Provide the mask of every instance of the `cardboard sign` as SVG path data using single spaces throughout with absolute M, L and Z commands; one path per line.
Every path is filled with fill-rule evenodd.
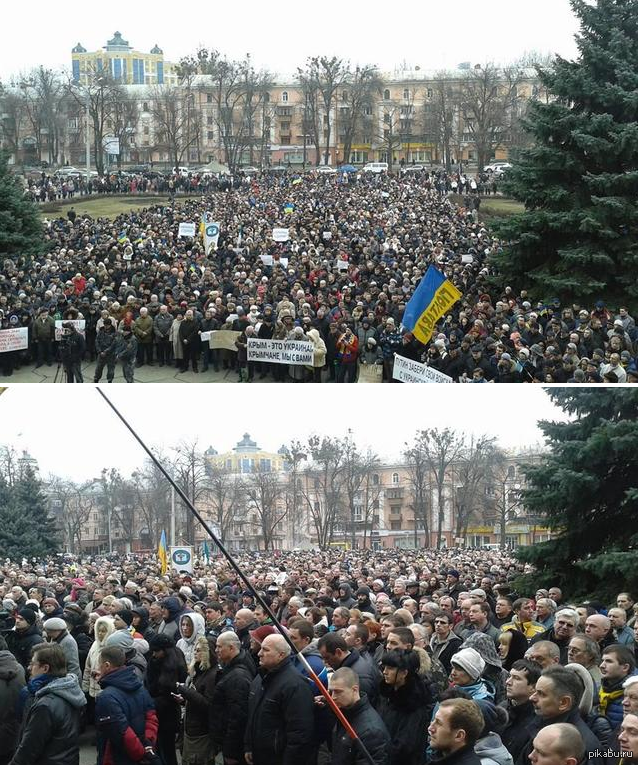
M 238 350 L 235 344 L 236 339 L 240 336 L 241 332 L 230 330 L 217 330 L 210 333 L 209 347 L 212 349 L 224 349 L 236 352 Z
M 171 568 L 175 570 L 179 573 L 193 573 L 193 562 L 192 547 L 188 546 L 181 546 L 179 547 L 170 547 L 170 554 L 169 558 Z
M 326 240 L 331 240 L 332 238 L 332 232 L 330 231 L 324 231 L 322 235 L 323 239 Z
M 20 327 L 20 328 L 0 330 L 0 353 L 28 349 L 28 327 Z
M 203 342 L 209 342 L 211 334 L 211 330 L 206 332 L 200 332 L 200 340 Z
M 179 225 L 178 238 L 190 237 L 194 239 L 196 232 L 196 223 L 180 223 Z
M 85 320 L 84 319 L 80 320 L 55 320 L 55 332 L 54 339 L 58 342 L 62 337 L 62 323 L 69 323 L 73 325 L 78 332 L 84 336 L 85 334 Z
M 359 364 L 359 373 L 357 381 L 359 383 L 381 383 L 383 376 L 383 366 L 375 364 L 367 364 L 363 365 Z
M 260 257 L 263 265 L 266 266 L 272 266 L 273 264 L 273 257 L 272 255 L 268 255 L 262 254 Z
M 445 383 L 453 383 L 453 379 L 439 371 L 424 364 L 410 360 L 398 355 L 394 357 L 393 379 L 406 383 L 424 383 L 428 384 Z
M 336 264 L 339 271 L 344 271 L 348 269 L 349 265 L 348 261 L 337 260 Z
M 288 241 L 290 237 L 288 228 L 273 228 L 272 238 L 276 242 L 284 242 Z
M 258 361 L 281 364 L 313 365 L 314 347 L 313 342 L 307 341 L 284 340 L 280 341 L 255 338 L 248 338 L 248 361 Z

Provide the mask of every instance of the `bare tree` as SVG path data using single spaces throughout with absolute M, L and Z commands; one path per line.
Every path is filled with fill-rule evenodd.
M 519 99 L 518 88 L 521 78 L 521 72 L 515 67 L 501 69 L 490 63 L 467 71 L 461 83 L 461 91 L 460 95 L 465 129 L 471 137 L 476 149 L 479 173 L 488 163 L 497 147 L 504 142 L 512 109 Z
M 437 549 L 441 548 L 443 540 L 443 523 L 445 515 L 444 500 L 444 492 L 449 468 L 457 459 L 463 449 L 463 437 L 458 435 L 454 430 L 447 428 L 440 430 L 436 428 L 423 430 L 418 432 L 415 439 L 415 447 L 421 450 L 431 473 L 437 498 Z
M 61 76 L 52 70 L 40 66 L 28 74 L 21 77 L 19 86 L 23 94 L 26 114 L 35 142 L 37 158 L 40 162 L 46 144 L 48 164 L 57 164 L 60 157 L 65 129 L 65 121 L 66 113 L 63 107 L 66 90 L 65 84 Z
M 499 530 L 499 542 L 502 548 L 506 546 L 506 540 L 507 524 L 515 518 L 522 506 L 520 490 L 520 486 L 515 479 L 515 467 L 508 458 L 505 452 L 498 450 L 488 476 L 490 494 L 492 502 L 488 512 L 494 513 L 490 517 L 495 517 Z
M 381 128 L 377 133 L 377 140 L 381 149 L 385 152 L 389 168 L 389 173 L 392 173 L 395 160 L 395 153 L 400 149 L 402 144 L 401 125 L 401 106 L 393 103 L 387 103 L 383 109 L 383 120 Z
M 304 137 L 310 135 L 315 149 L 315 166 L 319 165 L 321 161 L 321 119 L 320 88 L 318 68 L 309 60 L 304 69 L 298 68 L 297 73 L 297 78 L 304 97 L 303 126 Z
M 452 169 L 452 146 L 456 122 L 456 115 L 459 104 L 459 92 L 451 80 L 449 75 L 444 72 L 438 72 L 431 84 L 432 97 L 426 100 L 424 106 L 424 134 L 435 145 L 437 157 L 445 166 L 448 172 Z
M 182 165 L 191 147 L 195 146 L 199 138 L 199 121 L 197 117 L 194 101 L 194 93 L 190 90 L 181 86 L 158 85 L 151 90 L 152 107 L 151 111 L 154 121 L 156 136 L 156 147 L 169 155 L 171 161 L 176 168 Z
M 255 468 L 246 481 L 245 490 L 249 505 L 249 509 L 254 511 L 257 515 L 265 550 L 275 549 L 275 541 L 280 531 L 279 524 L 285 519 L 288 512 L 288 506 L 282 500 L 282 488 L 279 477 L 276 473 Z
M 483 435 L 475 439 L 473 435 L 463 448 L 453 470 L 456 527 L 454 535 L 458 538 L 466 536 L 469 522 L 475 512 L 479 508 L 481 498 L 485 493 L 485 479 L 492 467 L 496 452 L 495 441 L 493 437 Z
M 145 527 L 148 531 L 148 540 L 145 540 L 149 546 L 155 549 L 159 543 L 162 530 L 167 530 L 169 523 L 171 486 L 153 460 L 145 460 L 143 467 L 133 472 L 132 477 L 136 498 L 137 506 L 143 518 Z M 163 464 L 167 460 L 158 453 L 159 461 Z
M 348 65 L 341 59 L 335 56 L 331 57 L 322 56 L 313 58 L 312 61 L 318 72 L 319 91 L 324 112 L 324 125 L 323 123 L 325 141 L 324 160 L 325 165 L 329 165 L 331 142 L 331 113 L 335 104 L 337 92 L 342 86 L 348 75 Z
M 20 470 L 19 455 L 13 446 L 2 446 L 0 449 L 0 475 L 8 486 L 13 486 L 20 477 Z
M 341 115 L 340 120 L 344 135 L 344 162 L 350 162 L 352 146 L 355 138 L 360 131 L 362 123 L 367 112 L 372 112 L 375 96 L 381 88 L 381 80 L 377 68 L 371 65 L 365 65 L 361 67 L 357 66 L 353 72 L 349 72 L 343 86 L 347 88 L 347 100 L 340 102 Z
M 216 526 L 222 544 L 226 543 L 233 524 L 237 519 L 241 510 L 238 502 L 246 489 L 237 475 L 232 473 L 224 467 L 213 466 L 209 465 L 207 469 L 209 489 L 209 499 L 212 506 L 212 519 Z
M 369 478 L 379 467 L 380 461 L 377 455 L 369 451 L 365 454 L 361 453 L 349 435 L 341 442 L 343 457 L 342 485 L 347 505 L 348 518 L 350 527 L 351 548 L 355 549 L 357 545 L 356 535 L 357 527 L 364 519 L 363 495 L 365 489 L 369 487 Z M 370 503 L 366 502 L 366 510 L 371 511 Z
M 302 493 L 302 484 L 300 467 L 302 463 L 307 460 L 307 450 L 298 440 L 293 440 L 285 449 L 283 453 L 287 463 L 287 480 L 285 488 L 285 499 L 288 509 L 287 518 L 292 527 L 293 548 L 297 546 L 297 539 L 304 526 L 304 519 Z
M 197 439 L 190 441 L 181 441 L 176 447 L 171 448 L 174 453 L 173 468 L 173 476 L 176 481 L 191 503 L 195 506 L 200 499 L 207 498 L 210 494 L 209 467 L 204 455 L 199 448 Z M 185 505 L 182 509 L 182 516 L 184 520 L 184 535 L 189 543 L 194 543 L 195 539 L 194 517 Z
M 429 469 L 429 463 L 427 459 L 420 440 L 417 435 L 412 445 L 405 444 L 404 454 L 411 490 L 411 507 L 414 517 L 414 547 L 418 548 L 418 533 L 419 527 L 424 530 L 425 545 L 429 547 L 430 541 L 431 487 Z
M 111 118 L 109 122 L 109 129 L 112 135 L 119 139 L 119 153 L 117 156 L 117 163 L 118 169 L 121 169 L 123 159 L 130 151 L 132 143 L 132 139 L 135 135 L 140 117 L 139 110 L 137 104 L 133 98 L 129 97 L 124 88 L 115 89 L 112 95 L 114 99 Z
M 334 539 L 335 526 L 339 522 L 343 508 L 342 488 L 343 472 L 343 456 L 339 439 L 328 437 L 311 436 L 308 440 L 308 452 L 311 462 L 304 471 L 304 482 L 303 497 L 312 520 L 320 549 L 326 550 Z
M 27 106 L 24 94 L 5 88 L 0 82 L 0 111 L 3 115 L 0 119 L 0 146 L 8 151 L 17 162 L 21 146 L 21 141 L 24 136 L 24 130 L 27 124 Z

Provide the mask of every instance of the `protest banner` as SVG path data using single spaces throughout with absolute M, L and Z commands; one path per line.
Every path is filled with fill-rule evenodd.
M 205 252 L 208 254 L 212 246 L 216 250 L 221 228 L 221 224 L 218 222 L 209 222 L 205 224 L 204 231 L 204 240 Z
M 376 364 L 359 364 L 359 373 L 357 381 L 359 383 L 381 383 L 383 376 L 383 366 Z
M 268 266 L 272 266 L 273 264 L 273 256 L 271 255 L 261 254 L 260 257 L 261 260 L 263 265 Z
M 28 349 L 28 327 L 21 327 L 19 328 L 0 330 L 0 353 Z
M 258 361 L 282 364 L 300 364 L 313 365 L 314 346 L 312 342 L 308 341 L 285 340 L 281 341 L 255 338 L 248 338 L 248 361 Z
M 276 242 L 285 242 L 289 240 L 289 228 L 273 228 L 272 238 Z
M 337 266 L 338 270 L 343 271 L 347 270 L 349 265 L 348 261 L 338 260 L 337 261 Z
M 200 338 L 201 342 L 209 342 L 210 340 L 211 332 L 209 331 L 205 331 L 207 332 L 200 332 Z
M 237 348 L 235 342 L 241 333 L 240 331 L 226 330 L 217 330 L 210 333 L 209 347 L 212 349 L 224 349 L 237 352 Z
M 56 341 L 60 341 L 62 337 L 62 323 L 73 325 L 78 332 L 84 336 L 85 334 L 85 320 L 83 319 L 81 320 L 55 320 L 55 332 L 54 337 Z
M 424 383 L 428 384 L 445 383 L 454 383 L 452 378 L 433 368 L 421 363 L 396 355 L 394 359 L 393 378 L 405 383 Z
M 179 238 L 189 237 L 194 238 L 196 233 L 196 224 L 194 223 L 184 222 L 179 224 L 178 237 Z
M 188 546 L 182 546 L 178 547 L 170 547 L 170 560 L 171 568 L 175 570 L 179 573 L 193 573 L 193 562 L 192 547 Z

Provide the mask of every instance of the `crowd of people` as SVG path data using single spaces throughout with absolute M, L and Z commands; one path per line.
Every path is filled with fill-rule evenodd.
M 396 355 L 426 364 L 456 382 L 621 383 L 638 381 L 636 325 L 626 306 L 563 304 L 556 298 L 533 303 L 522 284 L 495 289 L 490 256 L 503 246 L 479 217 L 480 194 L 476 182 L 465 175 L 423 172 L 410 175 L 362 174 L 271 174 L 241 178 L 196 199 L 132 210 L 112 220 L 68 212 L 68 217 L 46 220 L 43 229 L 44 254 L 3 260 L 0 275 L 0 328 L 29 328 L 29 348 L 0 354 L 0 375 L 9 376 L 18 366 L 52 364 L 61 353 L 54 332 L 54 320 L 85 320 L 80 358 L 63 359 L 71 382 L 73 367 L 99 360 L 111 379 L 123 338 L 128 342 L 128 381 L 133 381 L 132 364 L 174 365 L 182 371 L 234 370 L 240 380 L 271 377 L 278 381 L 356 381 L 362 366 L 378 366 L 378 379 L 391 383 Z M 401 324 L 405 308 L 425 272 L 433 264 L 462 292 L 462 297 L 438 324 L 426 346 Z M 304 340 L 313 344 L 313 364 L 279 364 L 248 361 L 246 350 L 250 338 Z M 179 223 L 199 223 L 206 214 L 221 227 L 216 247 L 205 253 L 203 237 L 178 237 Z M 216 348 L 200 341 L 201 333 L 227 329 L 237 333 L 235 347 Z M 274 228 L 287 229 L 288 241 L 274 241 Z
M 195 562 L 193 573 L 162 572 L 155 555 L 137 555 L 78 558 L 60 556 L 43 561 L 0 564 L 0 762 L 4 765 L 77 765 L 80 734 L 94 730 L 98 765 L 156 763 L 191 765 L 329 765 L 425 765 L 579 765 L 584 761 L 613 765 L 638 755 L 637 605 L 629 592 L 619 592 L 613 603 L 570 601 L 556 585 L 525 594 L 515 590 L 523 567 L 508 555 L 484 550 L 242 553 L 238 562 L 245 581 L 222 559 Z M 327 703 L 319 685 L 323 684 L 358 738 L 355 742 Z

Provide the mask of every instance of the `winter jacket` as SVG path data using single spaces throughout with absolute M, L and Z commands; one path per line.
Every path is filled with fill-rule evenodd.
M 169 597 L 162 603 L 169 610 L 169 619 L 160 623 L 157 632 L 159 634 L 167 634 L 176 642 L 180 639 L 179 622 L 182 612 L 183 607 L 180 601 L 177 597 Z
M 481 765 L 513 765 L 513 759 L 511 754 L 505 746 L 499 735 L 495 732 L 491 732 L 479 739 L 474 746 L 474 751 L 481 761 Z
M 184 729 L 186 734 L 193 737 L 208 735 L 210 731 L 211 702 L 216 680 L 216 676 L 218 671 L 216 666 L 201 671 L 198 665 L 195 675 L 190 680 L 188 684 L 180 688 L 178 692 L 184 697 L 186 704 L 184 723 Z
M 243 650 L 218 672 L 210 704 L 211 735 L 216 749 L 221 750 L 225 759 L 242 761 L 244 750 L 244 735 L 248 713 L 248 699 L 253 676 L 251 665 L 246 660 L 246 655 Z
M 323 685 L 327 688 L 327 683 L 328 673 L 320 654 L 316 646 L 316 641 L 312 641 L 309 645 L 302 649 L 301 653 L 308 663 Z M 293 666 L 301 673 L 303 677 L 307 678 L 314 695 L 320 695 L 321 692 L 313 680 L 311 680 L 304 665 L 299 657 L 296 654 L 291 660 Z
M 473 747 L 467 746 L 446 757 L 436 757 L 431 760 L 432 765 L 480 765 L 481 762 Z
M 80 668 L 78 646 L 74 638 L 70 635 L 68 631 L 64 630 L 53 642 L 57 643 L 62 649 L 66 657 L 67 673 L 74 675 L 79 685 L 81 685 L 82 679 L 82 673 Z
M 359 678 L 361 692 L 366 694 L 371 704 L 376 705 L 381 677 L 379 670 L 374 662 L 360 654 L 357 649 L 351 649 L 350 653 L 342 663 L 340 667 L 349 667 L 356 672 Z
M 154 336 L 157 341 L 169 339 L 170 332 L 174 319 L 172 315 L 168 313 L 164 314 L 160 313 L 154 318 Z
M 503 743 L 511 754 L 514 760 L 517 761 L 521 752 L 529 742 L 529 733 L 527 728 L 536 718 L 535 709 L 531 701 L 526 702 L 518 705 L 513 705 L 508 701 L 501 705 L 508 712 L 508 722 L 505 728 L 501 734 L 501 738 Z
M 308 761 L 308 743 L 314 738 L 314 704 L 312 692 L 307 682 L 291 665 L 290 659 L 286 658 L 275 669 L 256 677 L 251 684 L 248 702 L 248 718 L 244 746 L 246 752 L 251 752 L 254 765 L 305 765 Z
M 589 765 L 601 765 L 605 761 L 594 753 L 602 751 L 602 744 L 583 720 L 578 709 L 573 709 L 566 713 L 550 719 L 546 719 L 536 716 L 528 725 L 529 740 L 516 761 L 516 765 L 529 765 L 529 755 L 532 749 L 532 742 L 539 731 L 548 725 L 555 723 L 568 723 L 577 727 L 583 739 L 585 746 L 585 759 Z
M 622 704 L 624 693 L 623 685 L 625 678 L 610 684 L 603 676 L 601 686 L 598 692 L 598 712 L 607 718 L 614 729 L 619 727 L 623 718 L 623 711 Z
M 86 699 L 79 686 L 75 677 L 69 675 L 59 678 L 53 677 L 36 691 L 33 699 L 25 714 L 21 739 L 10 765 L 77 765 L 79 761 L 79 745 L 78 740 L 82 710 L 86 705 Z
M 46 315 L 44 319 L 39 318 L 34 321 L 32 325 L 33 338 L 35 342 L 42 341 L 49 341 L 53 340 L 54 334 L 55 321 L 50 315 Z
M 128 337 L 118 331 L 116 338 L 116 347 L 115 345 L 116 360 L 120 360 L 124 362 L 131 362 L 135 360 L 137 352 L 137 340 L 132 333 Z
M 79 679 L 82 679 L 87 657 L 93 642 L 91 638 L 87 633 L 86 628 L 82 626 L 78 626 L 73 628 L 70 632 L 71 637 L 75 640 L 77 646 L 80 671 Z
M 105 639 L 116 630 L 111 616 L 102 616 L 97 619 L 94 626 L 94 631 L 95 639 L 88 653 L 84 669 L 82 681 L 82 690 L 92 698 L 96 698 L 101 692 L 101 687 L 99 683 L 92 673 L 99 670 L 99 661 L 100 651 L 104 641 L 100 641 L 98 637 L 98 627 L 102 628 L 102 624 L 106 629 L 106 634 Z
M 340 607 L 344 607 L 348 609 L 353 608 L 357 606 L 357 600 L 353 597 L 352 592 L 351 586 L 346 582 L 340 582 L 338 587 L 339 591 L 343 589 L 345 593 L 345 597 L 339 597 L 336 604 Z
M 19 722 L 16 711 L 20 690 L 25 686 L 25 672 L 12 653 L 3 649 L 0 653 L 0 762 L 5 763 L 9 761 L 15 749 L 19 726 Z
M 100 680 L 102 691 L 96 699 L 95 715 L 97 734 L 98 765 L 132 765 L 143 758 L 145 745 L 155 746 L 157 738 L 158 722 L 152 699 L 130 666 L 124 666 L 109 673 Z
M 390 735 L 383 721 L 364 693 L 359 701 L 349 708 L 342 710 L 346 718 L 357 734 L 371 756 L 376 765 L 390 765 L 391 740 Z M 331 765 L 368 765 L 368 760 L 362 754 L 340 723 L 336 723 L 333 733 Z
M 321 368 L 326 364 L 326 353 L 327 351 L 325 343 L 317 329 L 310 329 L 307 333 L 308 340 L 309 338 L 314 345 L 313 360 L 313 366 Z
M 133 329 L 135 336 L 140 344 L 149 344 L 153 342 L 153 319 L 148 315 L 145 317 L 139 316 L 133 324 Z
M 451 630 L 446 641 L 440 641 L 435 633 L 430 640 L 430 646 L 433 657 L 439 660 L 449 675 L 451 668 L 451 657 L 460 650 L 462 640 Z
M 180 715 L 178 706 L 171 695 L 175 690 L 176 685 L 184 683 L 187 676 L 187 670 L 183 655 L 179 649 L 166 649 L 164 657 L 160 659 L 151 658 L 148 663 L 147 676 L 148 689 L 154 701 L 160 723 L 174 724 L 176 719 L 178 724 Z
M 181 650 L 184 655 L 187 667 L 190 667 L 193 662 L 195 646 L 198 638 L 205 635 L 205 621 L 203 616 L 196 612 L 190 612 L 181 616 L 179 622 L 179 630 L 181 637 L 177 642 L 177 647 Z M 193 625 L 192 635 L 188 638 L 185 638 L 182 631 L 182 620 L 187 617 L 190 619 Z
M 14 630 L 6 634 L 5 636 L 9 649 L 13 654 L 27 673 L 31 657 L 32 649 L 37 645 L 46 642 L 35 624 L 24 630 Z
M 390 765 L 421 765 L 426 745 L 427 729 L 434 703 L 430 690 L 419 677 L 409 676 L 405 684 L 396 690 L 382 681 L 380 687 L 377 710 L 390 735 Z
M 106 330 L 103 328 L 97 333 L 95 347 L 98 354 L 104 354 L 105 359 L 109 359 L 113 358 L 115 353 L 117 336 L 115 330 Z

